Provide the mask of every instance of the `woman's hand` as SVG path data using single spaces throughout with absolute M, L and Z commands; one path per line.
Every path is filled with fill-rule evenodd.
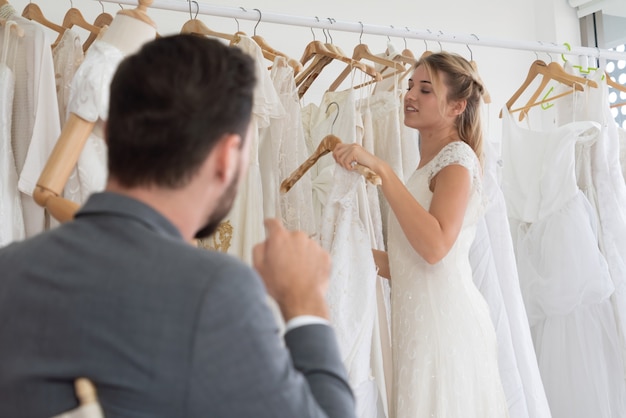
M 333 156 L 336 162 L 347 170 L 354 170 L 357 163 L 368 168 L 378 174 L 380 174 L 378 170 L 380 160 L 376 157 L 367 151 L 360 145 L 353 143 L 348 144 L 344 143 L 336 145 L 333 152 Z

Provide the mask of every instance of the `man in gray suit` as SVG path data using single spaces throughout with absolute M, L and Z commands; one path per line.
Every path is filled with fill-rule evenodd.
M 154 40 L 121 63 L 112 81 L 107 136 L 109 155 L 109 178 L 105 192 L 92 195 L 70 223 L 0 250 L 0 418 L 49 417 L 77 407 L 72 383 L 80 376 L 93 380 L 106 417 L 256 417 L 353 417 L 355 405 L 333 331 L 329 325 L 325 295 L 330 269 L 330 256 L 303 233 L 288 231 L 276 220 L 266 221 L 267 240 L 253 248 L 255 271 L 230 256 L 193 247 L 193 237 L 209 236 L 231 208 L 240 178 L 245 175 L 249 151 L 248 133 L 255 81 L 253 60 L 235 48 L 224 46 L 218 41 L 187 35 L 175 35 Z M 279 305 L 287 325 L 283 341 L 266 300 L 266 289 Z

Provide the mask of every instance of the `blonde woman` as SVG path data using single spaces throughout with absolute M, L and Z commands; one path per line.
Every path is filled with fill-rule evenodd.
M 350 170 L 356 161 L 381 175 L 383 193 L 391 209 L 388 236 L 388 252 L 374 251 L 380 274 L 391 279 L 392 338 L 393 360 L 393 417 L 482 418 L 508 417 L 506 402 L 498 371 L 496 338 L 486 302 L 474 284 L 468 255 L 475 233 L 477 222 L 483 213 L 481 154 L 482 138 L 480 107 L 483 85 L 469 63 L 459 55 L 443 52 L 421 58 L 409 82 L 404 105 L 405 124 L 420 132 L 420 159 L 415 171 L 405 184 L 386 163 L 353 143 L 337 146 L 333 154 L 338 163 Z

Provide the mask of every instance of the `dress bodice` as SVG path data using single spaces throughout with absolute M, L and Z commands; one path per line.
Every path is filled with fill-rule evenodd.
M 574 122 L 546 131 L 529 130 L 518 126 L 508 111 L 504 108 L 503 115 L 504 140 L 502 145 L 503 173 L 502 186 L 505 196 L 510 218 L 527 222 L 531 222 L 542 219 L 560 209 L 578 193 L 578 188 L 575 175 L 575 143 L 580 142 L 596 141 L 600 131 L 600 125 L 592 121 Z M 515 161 L 515 164 L 507 164 L 506 161 Z

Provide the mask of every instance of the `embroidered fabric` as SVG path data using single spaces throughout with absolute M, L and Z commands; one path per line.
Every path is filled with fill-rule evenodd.
M 124 57 L 122 51 L 107 42 L 96 40 L 89 48 L 83 62 L 76 72 L 71 83 L 71 91 L 67 110 L 90 122 L 95 122 L 99 119 L 103 120 L 107 119 L 109 103 L 109 87 L 116 69 Z
M 265 230 L 263 224 L 263 210 L 264 204 L 262 174 L 260 168 L 259 149 L 260 129 L 268 127 L 272 119 L 284 117 L 285 112 L 276 91 L 265 65 L 264 58 L 258 44 L 248 36 L 240 35 L 237 47 L 254 59 L 256 67 L 257 84 L 254 93 L 253 116 L 251 122 L 249 140 L 250 157 L 246 176 L 242 179 L 232 209 L 224 221 L 230 221 L 234 229 L 231 245 L 228 252 L 250 265 L 252 264 L 252 247 L 265 239 Z
M 62 127 L 66 121 L 67 115 L 67 109 L 70 96 L 71 83 L 75 73 L 84 59 L 84 55 L 79 35 L 71 29 L 67 29 L 63 34 L 59 42 L 52 51 L 54 68 L 60 121 Z
M 371 241 L 366 228 L 359 215 L 359 195 L 363 196 L 365 192 L 364 179 L 359 174 L 345 170 L 335 164 L 326 169 L 334 171 L 329 196 L 323 211 L 320 233 L 320 243 L 331 254 L 332 268 L 327 296 L 331 322 L 336 332 L 343 361 L 348 373 L 350 383 L 355 393 L 357 408 L 357 416 L 361 418 L 376 418 L 377 392 L 376 384 L 370 376 L 372 336 L 376 314 L 376 290 L 377 276 L 371 248 Z
M 398 418 L 433 417 L 501 418 L 508 416 L 507 405 L 498 370 L 496 337 L 488 306 L 473 282 L 472 271 L 468 256 L 475 234 L 477 222 L 484 209 L 479 163 L 472 149 L 466 143 L 454 142 L 443 148 L 438 155 L 412 175 L 406 185 L 413 197 L 427 210 L 430 206 L 433 194 L 429 188 L 430 180 L 443 168 L 452 164 L 462 165 L 470 171 L 472 179 L 472 192 L 459 236 L 447 255 L 437 264 L 428 264 L 410 245 L 395 216 L 391 216 L 389 222 L 388 250 L 392 283 L 391 291 L 393 370 L 393 391 L 395 398 L 391 416 Z
M 70 86 L 70 93 L 67 106 L 67 113 L 73 113 L 87 121 L 97 123 L 94 129 L 87 139 L 76 166 L 66 184 L 63 197 L 80 204 L 84 203 L 90 194 L 103 190 L 106 183 L 107 171 L 107 148 L 100 125 L 108 117 L 109 97 L 109 87 L 116 69 L 124 57 L 122 51 L 110 44 L 97 39 L 88 50 L 84 60 L 75 73 Z
M 288 177 L 309 155 L 305 141 L 298 94 L 293 75 L 293 69 L 287 65 L 278 65 L 279 60 L 284 58 L 277 56 L 277 60 L 272 68 L 271 77 L 286 113 L 283 118 L 272 120 L 267 135 L 262 138 L 261 144 L 263 148 L 260 153 L 270 154 L 264 157 L 260 157 L 261 171 L 272 174 L 272 193 L 265 193 L 266 184 L 264 181 L 264 205 L 276 195 L 276 214 L 280 216 L 286 228 L 302 230 L 310 234 L 317 231 L 313 213 L 311 172 L 306 172 L 287 194 L 279 194 L 278 186 L 283 179 Z M 273 216 L 267 209 L 264 216 Z

